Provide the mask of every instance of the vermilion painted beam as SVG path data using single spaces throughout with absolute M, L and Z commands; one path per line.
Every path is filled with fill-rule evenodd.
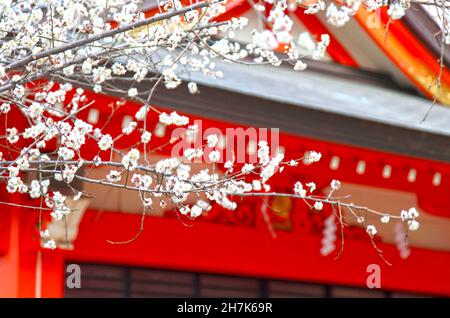
M 450 217 L 450 197 L 447 192 L 450 187 L 450 164 L 425 159 L 413 158 L 408 156 L 361 148 L 284 133 L 280 133 L 280 145 L 284 147 L 288 158 L 301 156 L 305 151 L 313 150 L 320 151 L 324 156 L 319 163 L 309 166 L 303 166 L 299 168 L 289 168 L 287 173 L 293 177 L 289 186 L 291 188 L 300 174 L 318 182 L 317 177 L 326 178 L 323 182 L 330 182 L 333 178 L 346 182 L 418 194 L 419 208 L 437 216 Z M 136 103 L 127 101 L 125 105 L 116 112 L 109 125 L 105 128 L 105 132 L 115 136 L 121 133 L 124 117 L 132 117 L 141 106 Z M 111 112 L 110 105 L 116 102 L 118 98 L 86 91 L 88 101 L 96 101 L 92 108 L 100 110 L 99 118 L 108 118 Z M 227 128 L 240 127 L 246 129 L 246 126 L 199 116 L 186 114 L 193 120 L 201 120 L 203 131 L 210 127 L 219 128 L 224 134 Z M 82 149 L 85 159 L 92 159 L 98 152 L 98 145 L 93 141 L 89 139 Z M 140 140 L 140 133 L 136 131 L 125 139 L 116 142 L 115 147 L 122 149 L 134 144 Z M 167 127 L 165 136 L 161 138 L 154 137 L 149 146 L 153 149 L 159 145 L 167 143 L 170 139 L 173 128 Z M 159 117 L 154 113 L 150 112 L 147 122 L 148 127 L 155 127 Z M 358 174 L 355 169 L 359 160 L 365 161 L 366 168 L 364 174 Z M 330 161 L 333 156 L 339 157 L 339 166 L 336 170 L 330 169 Z M 85 109 L 78 114 L 81 119 L 87 120 L 90 109 Z M 417 175 L 416 180 L 408 182 L 408 174 L 413 168 Z M 383 170 L 386 165 L 390 166 L 392 171 L 389 177 L 383 177 Z M 163 155 L 170 155 L 171 147 L 166 147 L 157 153 Z M 170 113 L 170 105 L 158 105 L 157 108 Z M 439 184 L 432 184 L 436 172 L 440 174 Z M 280 184 L 287 183 L 286 175 L 282 175 Z M 105 160 L 109 158 L 109 152 L 101 152 Z M 98 123 L 95 127 L 101 127 L 103 123 Z M 16 124 L 21 123 L 25 121 L 16 120 Z M 69 94 L 65 100 L 70 100 Z M 277 184 L 276 177 L 273 182 Z M 4 128 L 0 126 L 0 132 Z M 19 113 L 16 118 L 20 118 Z
M 434 83 L 440 71 L 440 68 L 436 57 L 426 49 L 424 45 L 418 40 L 414 36 L 400 20 L 396 20 L 389 24 L 389 30 L 386 29 L 389 19 L 385 10 L 377 11 L 376 13 L 372 13 L 361 7 L 355 17 L 359 23 L 386 54 L 412 82 L 421 91 L 427 96 L 431 98 L 436 96 L 437 100 L 443 104 L 450 105 L 450 74 L 445 68 L 442 73 L 441 87 L 439 92 Z
M 327 49 L 327 53 L 333 58 L 333 60 L 341 64 L 353 67 L 360 67 L 356 60 L 352 57 L 351 53 L 347 51 L 339 41 L 333 36 L 331 31 L 321 22 L 317 16 L 310 14 L 305 14 L 303 8 L 298 8 L 295 12 L 295 14 L 305 26 L 311 34 L 319 35 L 324 34 L 330 34 L 330 43 Z

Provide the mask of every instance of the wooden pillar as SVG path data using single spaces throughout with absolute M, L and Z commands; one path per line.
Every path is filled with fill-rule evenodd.
M 0 297 L 9 297 L 13 298 L 20 297 L 32 298 L 37 297 L 59 297 L 63 295 L 63 290 L 62 286 L 64 265 L 63 258 L 59 251 L 50 251 L 42 250 L 40 246 L 38 228 L 38 210 L 23 208 L 16 206 L 9 206 L 3 205 L 0 219 L 0 240 L 2 243 L 0 247 Z M 12 202 L 19 204 L 30 204 L 27 199 L 20 195 L 10 195 L 1 201 Z

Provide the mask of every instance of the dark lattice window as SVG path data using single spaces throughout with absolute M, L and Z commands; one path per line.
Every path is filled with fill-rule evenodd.
M 81 269 L 81 288 L 75 289 L 65 288 L 65 297 L 146 297 L 150 298 L 163 297 L 171 297 L 192 298 L 196 297 L 243 298 L 260 298 L 265 297 L 276 298 L 329 297 L 422 297 L 424 296 L 397 292 L 390 292 L 379 290 L 373 290 L 343 286 L 337 286 L 265 279 L 259 278 L 243 277 L 155 269 L 91 264 L 79 264 Z

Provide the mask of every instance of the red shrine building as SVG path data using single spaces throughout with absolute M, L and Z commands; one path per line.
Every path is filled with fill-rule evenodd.
M 322 152 L 322 160 L 313 165 L 302 165 L 275 177 L 270 184 L 275 192 L 291 192 L 296 180 L 315 181 L 319 192 L 326 193 L 332 179 L 342 181 L 341 195 L 351 195 L 351 202 L 378 210 L 398 212 L 415 206 L 420 212 L 420 230 L 405 235 L 405 229 L 393 222 L 382 224 L 374 216 L 369 220 L 380 229 L 374 240 L 387 262 L 379 256 L 362 227 L 352 220 L 345 228 L 344 251 L 337 257 L 341 248 L 340 234 L 327 221 L 331 211 L 314 212 L 299 200 L 277 197 L 265 201 L 258 197 L 241 199 L 235 212 L 216 206 L 196 220 L 182 220 L 168 208 L 158 208 L 145 217 L 144 230 L 134 242 L 121 245 L 107 242 L 127 240 L 135 235 L 140 226 L 141 212 L 139 200 L 128 191 L 106 188 L 91 184 L 81 185 L 92 197 L 72 202 L 75 211 L 68 216 L 67 228 L 48 219 L 48 226 L 60 244 L 57 250 L 42 249 L 40 242 L 37 211 L 13 205 L 2 205 L 0 216 L 0 296 L 5 297 L 361 297 L 450 296 L 450 72 L 443 70 L 440 91 L 432 85 L 439 73 L 439 44 L 434 36 L 439 27 L 421 6 L 407 11 L 406 17 L 390 24 L 387 37 L 385 27 L 388 20 L 386 12 L 367 12 L 361 9 L 353 20 L 341 28 L 331 28 L 323 15 L 303 15 L 300 9 L 291 13 L 295 21 L 295 32 L 308 31 L 318 39 L 324 33 L 330 34 L 331 41 L 325 61 L 308 61 L 308 69 L 298 73 L 288 67 L 248 66 L 217 62 L 217 68 L 223 71 L 224 77 L 213 81 L 198 74 L 190 75 L 199 86 L 200 94 L 190 95 L 185 84 L 174 90 L 158 89 L 152 103 L 163 109 L 174 110 L 201 121 L 203 129 L 214 127 L 219 129 L 256 127 L 279 128 L 279 145 L 286 154 L 302 154 L 310 150 Z M 127 104 L 118 108 L 110 123 L 111 131 L 120 131 L 123 125 L 133 117 L 140 105 L 122 101 L 118 96 L 87 92 L 95 104 L 81 115 L 91 124 L 98 124 L 111 113 L 110 105 Z M 246 0 L 229 0 L 226 13 L 220 19 L 243 16 L 256 26 L 256 18 Z M 25 195 L 10 194 L 2 187 L 0 201 L 30 206 L 36 204 Z M 73 272 L 73 263 L 81 269 L 81 288 L 73 288 L 66 281 Z M 380 288 L 368 288 L 367 281 L 375 265 L 379 270 Z M 158 125 L 155 118 L 155 134 L 164 144 L 172 132 Z M 234 34 L 236 41 L 247 42 L 250 35 L 243 32 Z M 425 121 L 421 123 L 430 106 L 434 95 L 438 101 Z M 163 150 L 153 157 L 158 158 L 171 155 Z M 450 54 L 445 52 L 444 63 L 450 65 Z M 250 154 L 254 149 L 249 142 L 246 151 Z M 100 168 L 96 173 L 106 175 Z

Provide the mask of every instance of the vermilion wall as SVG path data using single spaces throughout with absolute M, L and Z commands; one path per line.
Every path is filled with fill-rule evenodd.
M 125 240 L 134 236 L 140 221 L 140 216 L 117 213 L 89 211 L 83 219 L 75 250 L 64 255 L 67 259 L 74 262 L 86 262 L 133 265 L 239 275 L 254 276 L 366 287 L 366 280 L 369 275 L 366 271 L 368 265 L 373 263 L 381 265 L 381 281 L 383 289 L 445 295 L 450 296 L 450 253 L 412 248 L 411 256 L 406 260 L 399 259 L 397 248 L 391 245 L 381 244 L 386 258 L 394 264 L 388 267 L 377 255 L 368 240 L 347 238 L 343 255 L 337 260 L 333 259 L 336 254 L 324 257 L 319 254 L 321 237 L 300 232 L 287 232 L 279 231 L 277 238 L 273 239 L 261 219 L 256 227 L 216 224 L 199 221 L 192 227 L 187 227 L 175 218 L 148 217 L 145 222 L 145 230 L 135 242 L 127 245 L 110 245 L 106 240 Z
M 150 217 L 146 219 L 144 233 L 134 242 L 127 245 L 110 245 L 106 240 L 124 240 L 133 236 L 140 220 L 140 216 L 117 213 L 88 211 L 83 219 L 75 251 L 42 251 L 40 273 L 37 261 L 38 250 L 32 250 L 17 241 L 17 224 L 13 224 L 11 245 L 7 255 L 0 257 L 0 296 L 5 297 L 62 297 L 63 293 L 64 262 L 88 262 L 186 270 L 315 282 L 331 284 L 339 284 L 365 287 L 368 274 L 366 271 L 367 265 L 374 263 L 381 265 L 381 289 L 450 296 L 450 253 L 418 249 L 413 249 L 410 258 L 406 261 L 399 258 L 395 247 L 387 245 L 380 245 L 393 266 L 386 266 L 367 242 L 356 239 L 346 239 L 344 255 L 339 259 L 334 261 L 334 256 L 323 257 L 319 254 L 320 238 L 303 233 L 291 233 L 279 232 L 277 238 L 272 238 L 263 224 L 255 228 L 232 225 L 214 224 L 200 221 L 192 228 L 187 227 L 174 218 Z M 40 281 L 40 286 L 36 286 L 36 280 Z M 19 252 L 21 245 L 24 252 Z

